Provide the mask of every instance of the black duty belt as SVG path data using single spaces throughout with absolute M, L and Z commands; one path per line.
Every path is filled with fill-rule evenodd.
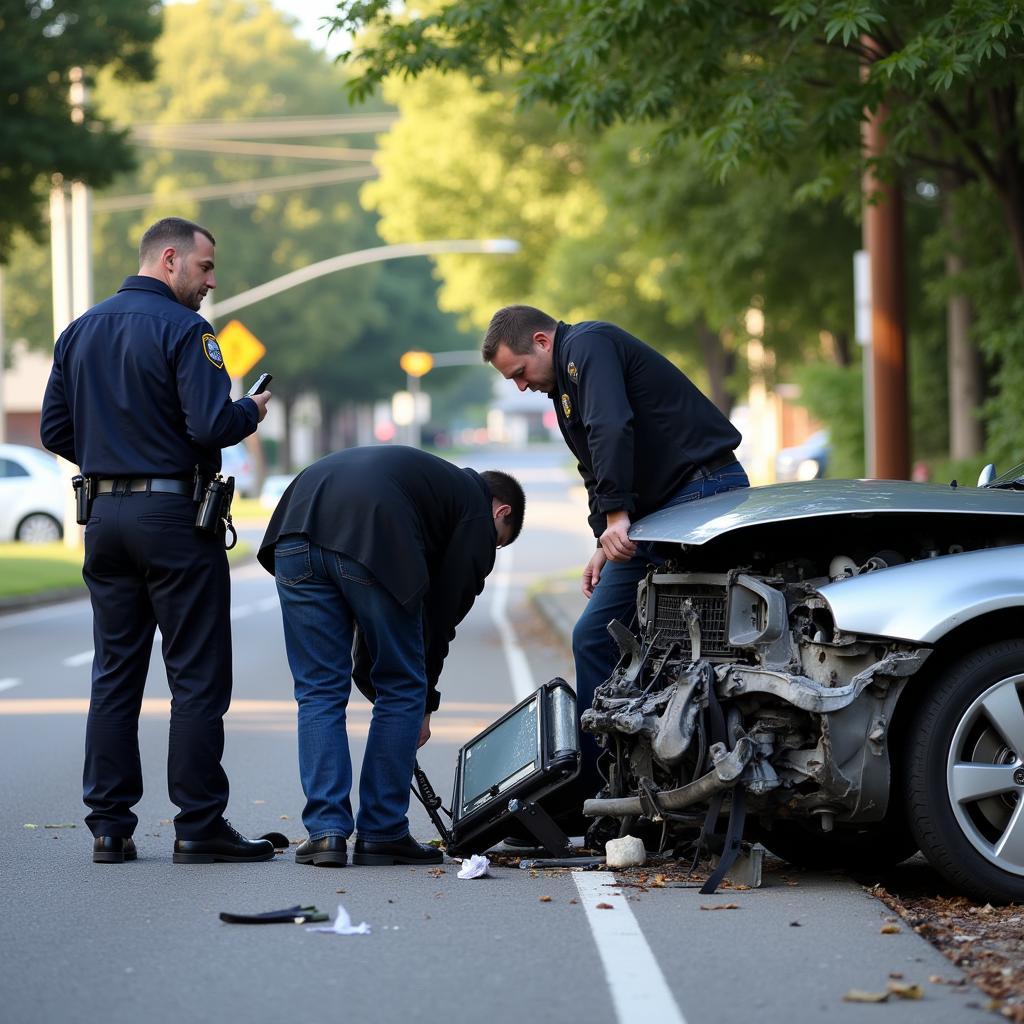
M 729 452 L 705 464 L 694 467 L 680 482 L 679 486 L 683 486 L 719 471 L 736 462 L 735 452 Z
M 97 481 L 96 494 L 120 494 L 132 492 L 161 492 L 192 496 L 193 492 L 193 484 L 182 480 L 167 478 L 141 478 L 102 478 Z

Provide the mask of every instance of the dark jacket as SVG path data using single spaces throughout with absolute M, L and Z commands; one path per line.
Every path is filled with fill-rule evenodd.
M 260 546 L 258 559 L 268 572 L 274 573 L 274 548 L 280 537 L 300 533 L 321 547 L 348 555 L 365 566 L 408 612 L 422 608 L 429 689 L 427 711 L 437 709 L 436 685 L 456 627 L 472 606 L 495 562 L 497 538 L 489 488 L 474 470 L 460 468 L 427 453 L 404 446 L 354 448 L 328 455 L 301 472 L 283 494 Z
M 591 528 L 598 538 L 606 528 L 606 512 L 625 510 L 633 521 L 662 507 L 696 468 L 723 459 L 741 442 L 741 435 L 715 405 L 674 365 L 646 344 L 613 324 L 594 321 L 570 325 L 559 323 L 552 348 L 557 390 L 551 393 L 563 437 L 576 458 L 588 492 Z
M 45 447 L 79 466 L 84 474 L 101 477 L 190 477 L 197 463 L 208 476 L 221 468 L 221 448 L 237 443 L 257 429 L 258 411 L 252 399 L 230 400 L 230 381 L 211 325 L 196 312 L 178 302 L 165 283 L 146 276 L 130 276 L 115 295 L 93 307 L 67 327 L 56 342 L 53 365 L 45 393 L 41 418 L 41 439 Z

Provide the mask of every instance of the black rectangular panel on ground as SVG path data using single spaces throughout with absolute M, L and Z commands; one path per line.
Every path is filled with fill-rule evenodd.
M 509 807 L 511 801 L 535 803 L 552 816 L 571 808 L 571 784 L 580 771 L 580 757 L 575 694 L 564 680 L 556 678 L 546 683 L 462 747 L 458 753 L 452 806 L 451 853 L 481 852 L 508 836 L 531 837 L 519 818 Z

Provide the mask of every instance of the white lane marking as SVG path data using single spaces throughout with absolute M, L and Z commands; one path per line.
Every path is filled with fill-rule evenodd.
M 267 611 L 276 610 L 279 606 L 279 599 L 276 595 L 271 597 L 262 599 L 256 602 L 256 608 L 260 611 Z
M 231 609 L 230 614 L 231 621 L 242 619 L 248 617 L 253 614 L 255 610 L 252 605 L 240 605 Z
M 573 871 L 572 875 L 581 899 L 599 954 L 619 1024 L 686 1024 L 649 945 L 625 897 L 620 893 L 614 894 L 615 876 L 609 872 Z M 597 909 L 599 903 L 609 904 L 613 909 Z
M 22 683 L 21 679 L 8 677 L 8 678 L 0 679 L 0 691 L 3 691 L 14 688 Z
M 91 662 L 94 655 L 94 650 L 90 649 L 63 659 L 63 666 L 75 668 Z
M 518 642 L 515 632 L 507 616 L 507 607 L 513 557 L 511 548 L 502 548 L 497 555 L 497 569 L 491 606 L 491 616 L 501 639 L 512 683 L 513 691 L 517 703 L 530 695 L 536 689 L 526 656 Z

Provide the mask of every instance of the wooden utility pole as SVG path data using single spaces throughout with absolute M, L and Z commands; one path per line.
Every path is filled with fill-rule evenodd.
M 880 107 L 866 118 L 862 135 L 864 152 L 869 164 L 862 182 L 864 201 L 864 246 L 869 255 L 871 300 L 871 366 L 873 401 L 872 417 L 873 473 L 879 479 L 905 479 L 909 477 L 910 461 L 906 342 L 903 219 L 903 203 L 899 181 L 881 181 L 876 175 L 870 162 L 884 153 L 886 108 Z

